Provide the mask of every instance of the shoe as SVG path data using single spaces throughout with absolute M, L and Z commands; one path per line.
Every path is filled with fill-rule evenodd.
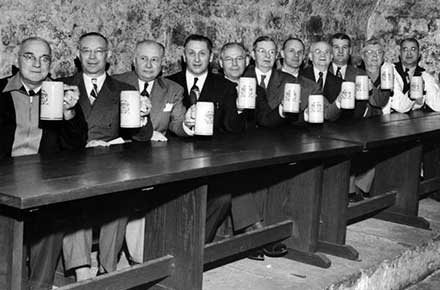
M 278 243 L 275 243 L 267 245 L 263 248 L 263 252 L 266 256 L 273 257 L 281 257 L 287 254 L 288 250 L 286 245 L 280 242 L 276 242 Z
M 263 249 L 256 249 L 252 251 L 251 251 L 247 257 L 252 260 L 260 261 L 264 261 L 265 259 Z

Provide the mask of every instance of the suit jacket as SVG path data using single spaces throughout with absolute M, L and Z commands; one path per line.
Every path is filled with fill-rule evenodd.
M 87 139 L 87 125 L 85 121 L 79 105 L 76 105 L 75 110 L 76 112 L 75 117 L 70 120 L 56 121 L 40 121 L 39 125 L 43 131 L 39 147 L 39 153 L 43 155 L 50 154 L 66 150 L 76 150 L 84 147 Z M 10 92 L 3 91 L 10 77 L 0 80 L 0 159 L 6 158 L 11 156 L 12 148 L 14 142 L 16 126 L 16 113 L 13 100 Z
M 198 101 L 214 102 L 214 131 L 219 132 L 239 132 L 244 130 L 246 126 L 246 113 L 238 114 L 236 104 L 237 92 L 234 84 L 220 75 L 209 72 L 206 79 L 200 94 Z M 188 109 L 190 106 L 190 101 L 186 78 L 185 70 L 167 77 L 184 88 L 183 101 L 183 105 Z
M 169 130 L 179 136 L 188 136 L 183 128 L 183 122 L 185 117 L 186 109 L 182 104 L 184 90 L 180 85 L 173 81 L 159 76 L 154 82 L 150 95 L 150 98 L 152 105 L 150 116 L 154 130 L 164 134 Z M 140 92 L 138 77 L 134 71 L 130 71 L 122 74 L 111 76 L 120 81 L 126 83 L 134 87 Z
M 78 86 L 80 92 L 79 103 L 83 112 L 88 125 L 88 140 L 98 140 L 109 141 L 116 138 L 121 137 L 125 139 L 132 139 L 138 141 L 149 141 L 152 135 L 152 125 L 150 119 L 144 127 L 135 129 L 124 129 L 120 128 L 120 92 L 123 90 L 135 90 L 135 88 L 127 84 L 118 81 L 107 75 L 103 85 L 98 94 L 93 106 L 90 104 L 84 82 L 82 73 L 78 73 L 70 77 L 59 79 L 63 82 L 69 85 L 74 85 Z
M 324 81 L 323 96 L 330 102 L 328 103 L 332 103 L 335 101 L 341 90 L 341 86 L 343 81 L 339 78 L 335 76 L 329 71 L 328 72 Z M 302 73 L 303 76 L 315 82 L 316 84 L 316 81 L 313 69 L 313 65 L 304 69 Z
M 347 65 L 344 81 L 346 81 L 355 82 L 356 76 L 361 75 L 367 75 L 366 72 L 356 67 L 351 65 Z M 329 67 L 329 72 L 334 75 L 335 75 L 336 72 L 333 70 L 333 66 L 331 63 Z

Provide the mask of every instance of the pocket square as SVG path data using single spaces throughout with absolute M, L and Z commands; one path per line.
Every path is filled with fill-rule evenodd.
M 165 107 L 163 111 L 166 112 L 170 112 L 172 109 L 174 105 L 173 103 L 166 103 Z

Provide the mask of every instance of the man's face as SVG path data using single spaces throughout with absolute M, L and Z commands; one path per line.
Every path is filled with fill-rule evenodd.
M 203 74 L 208 71 L 209 64 L 212 60 L 212 55 L 208 47 L 207 43 L 203 41 L 198 41 L 192 40 L 187 43 L 184 49 L 184 59 L 186 63 L 188 71 L 194 75 L 198 76 Z
M 138 78 L 145 82 L 151 81 L 157 78 L 161 71 L 162 67 L 162 63 L 163 53 L 162 49 L 159 45 L 152 43 L 143 43 L 138 46 L 135 53 L 134 64 L 135 70 Z
M 80 48 L 79 57 L 81 63 L 83 72 L 87 75 L 94 76 L 99 76 L 105 73 L 105 69 L 108 56 L 108 48 L 105 41 L 102 37 L 92 35 L 86 37 L 81 40 L 79 50 Z
M 261 41 L 256 44 L 256 48 L 253 52 L 253 57 L 255 61 L 255 66 L 259 69 L 264 72 L 266 72 L 272 69 L 276 60 L 276 55 L 277 53 L 275 44 L 271 41 Z
M 333 39 L 332 43 L 333 57 L 333 62 L 338 65 L 346 65 L 350 56 L 351 52 L 349 41 L 345 39 Z
M 49 72 L 51 61 L 50 49 L 44 41 L 38 40 L 29 40 L 24 43 L 21 48 L 19 52 L 18 61 L 18 66 L 20 70 L 20 75 L 23 82 L 28 85 L 33 86 L 37 86 L 41 85 L 42 81 L 46 78 Z
M 380 44 L 372 44 L 365 46 L 364 50 L 363 51 L 362 57 L 365 64 L 366 69 L 371 68 L 377 68 L 381 66 L 383 62 L 384 54 L 384 52 Z
M 303 62 L 305 57 L 305 53 L 304 48 L 301 42 L 297 40 L 291 40 L 286 43 L 285 47 L 281 52 L 285 65 L 292 68 L 297 69 L 300 67 Z
M 419 50 L 416 43 L 415 43 L 411 41 L 404 41 L 401 46 L 400 52 L 401 54 L 401 60 L 403 65 L 407 67 L 413 67 L 417 65 L 419 58 Z
M 332 52 L 331 48 L 329 44 L 325 42 L 319 42 L 314 44 L 311 51 L 310 52 L 310 60 L 311 58 L 313 64 L 316 68 L 327 69 L 332 59 Z
M 220 66 L 223 68 L 225 76 L 229 79 L 234 80 L 238 80 L 243 74 L 247 65 L 247 59 L 245 51 L 240 47 L 235 46 L 225 49 L 220 61 Z

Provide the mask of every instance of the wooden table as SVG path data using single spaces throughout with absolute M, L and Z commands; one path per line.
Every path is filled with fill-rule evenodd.
M 438 138 L 440 134 L 440 114 L 417 111 L 410 114 L 393 114 L 355 121 L 339 123 L 327 123 L 322 126 L 311 128 L 312 132 L 320 137 L 361 143 L 364 152 L 361 157 L 377 159 L 375 179 L 370 193 L 370 197 L 360 202 L 348 205 L 348 183 L 347 174 L 350 169 L 349 164 L 341 160 L 330 161 L 327 165 L 324 173 L 322 217 L 323 221 L 320 232 L 320 250 L 332 254 L 351 259 L 357 259 L 357 254 L 350 249 L 340 248 L 345 245 L 346 224 L 350 220 L 354 220 L 380 212 L 375 217 L 382 218 L 386 220 L 429 229 L 429 223 L 424 219 L 418 216 L 418 193 L 420 166 L 422 158 L 422 141 L 426 139 Z
M 360 146 L 349 142 L 329 139 L 322 139 L 293 131 L 261 131 L 238 135 L 223 135 L 212 138 L 197 138 L 178 141 L 172 138 L 168 143 L 141 144 L 136 143 L 89 149 L 79 153 L 64 154 L 45 159 L 38 156 L 24 156 L 0 163 L 0 270 L 0 289 L 25 289 L 24 268 L 23 233 L 25 225 L 35 212 L 50 211 L 58 206 L 102 198 L 115 198 L 121 200 L 121 205 L 133 195 L 140 195 L 152 203 L 151 211 L 147 215 L 147 229 L 155 232 L 146 236 L 145 247 L 145 259 L 154 259 L 140 265 L 82 282 L 66 286 L 59 289 L 107 289 L 127 289 L 151 281 L 160 281 L 158 285 L 170 289 L 202 289 L 203 266 L 208 256 L 210 261 L 230 255 L 223 250 L 230 249 L 228 241 L 218 244 L 208 245 L 205 254 L 204 234 L 207 185 L 210 178 L 225 174 L 244 173 L 249 170 L 282 166 L 298 167 L 273 186 L 321 176 L 322 160 L 334 156 L 347 156 L 360 150 Z M 311 192 L 296 193 L 289 190 L 275 191 L 277 198 L 284 195 L 300 201 L 301 212 L 294 212 L 299 208 L 291 203 L 280 212 L 276 198 L 271 204 L 277 212 L 268 211 L 268 221 L 277 225 L 275 232 L 281 237 L 289 237 L 293 229 L 299 232 L 289 242 L 290 246 L 307 255 L 314 255 L 319 226 L 320 188 L 319 182 Z M 265 173 L 272 182 L 274 174 L 270 171 Z M 288 218 L 295 218 L 297 224 L 294 228 Z M 245 241 L 247 237 L 241 236 L 236 241 Z M 268 238 L 260 238 L 260 243 L 266 243 Z M 258 230 L 253 236 L 263 237 Z M 261 245 L 257 243 L 247 248 Z

